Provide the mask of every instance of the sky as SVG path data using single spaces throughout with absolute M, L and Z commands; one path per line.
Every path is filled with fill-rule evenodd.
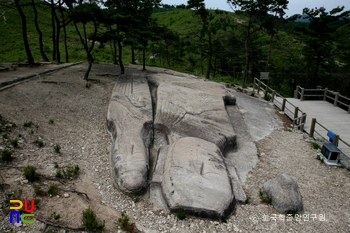
M 291 16 L 295 14 L 302 14 L 302 12 L 303 8 L 307 7 L 309 8 L 322 7 L 326 8 L 327 13 L 328 12 L 334 8 L 338 6 L 345 6 L 345 10 L 350 10 L 350 1 L 348 0 L 289 0 L 288 9 L 286 12 L 286 16 Z M 232 11 L 231 7 L 228 4 L 226 0 L 205 0 L 205 2 L 206 8 L 219 9 L 225 10 L 228 11 Z M 162 3 L 165 4 L 174 5 L 187 4 L 187 0 L 162 0 Z

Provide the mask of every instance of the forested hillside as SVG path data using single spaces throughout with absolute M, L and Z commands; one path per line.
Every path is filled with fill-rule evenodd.
M 283 19 L 284 11 L 288 6 L 288 0 L 250 1 L 231 0 L 231 3 L 239 9 L 235 13 L 218 10 L 207 10 L 203 0 L 189 0 L 187 6 L 176 7 L 167 5 L 160 6 L 160 1 L 141 0 L 125 1 L 107 0 L 103 7 L 91 2 L 64 0 L 51 0 L 45 1 L 33 0 L 0 0 L 0 62 L 30 62 L 47 61 L 70 62 L 85 60 L 91 62 L 109 62 L 121 65 L 129 62 L 167 67 L 177 70 L 203 76 L 210 79 L 243 85 L 249 85 L 254 77 L 259 77 L 260 72 L 269 72 L 270 76 L 269 84 L 285 95 L 290 95 L 297 84 L 306 87 L 324 86 L 347 95 L 350 91 L 350 39 L 350 29 L 349 12 L 340 7 L 335 9 L 304 9 L 303 18 L 307 18 L 308 23 L 295 23 L 296 18 L 289 20 Z M 27 26 L 24 32 L 23 19 Z M 40 43 L 40 31 L 42 35 L 42 43 Z M 28 41 L 26 47 L 24 41 Z

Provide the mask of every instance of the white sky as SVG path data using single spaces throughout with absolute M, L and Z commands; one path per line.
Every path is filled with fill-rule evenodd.
M 295 14 L 302 14 L 302 10 L 306 7 L 310 8 L 321 7 L 325 7 L 327 11 L 328 12 L 334 8 L 338 6 L 345 6 L 345 10 L 350 10 L 350 0 L 289 0 L 288 9 L 286 12 L 286 16 L 291 16 Z M 226 0 L 205 0 L 206 9 L 207 8 L 216 9 L 220 9 L 228 11 L 232 11 Z M 183 4 L 187 5 L 187 0 L 162 0 L 162 4 L 177 5 Z

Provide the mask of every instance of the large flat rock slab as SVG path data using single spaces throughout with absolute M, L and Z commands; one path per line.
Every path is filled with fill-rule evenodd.
M 167 157 L 164 165 L 163 182 L 163 193 L 170 209 L 174 211 L 185 210 L 195 215 L 219 218 L 227 215 L 232 209 L 234 202 L 234 198 L 232 191 L 231 182 L 228 175 L 226 166 L 222 155 L 218 147 L 213 143 L 198 138 L 188 137 L 184 137 L 172 144 L 168 151 Z
M 149 147 L 152 141 L 152 103 L 148 84 L 145 75 L 138 73 L 131 75 L 123 75 L 119 77 L 112 93 L 107 116 L 107 123 L 108 129 L 112 136 L 113 144 L 111 154 L 111 160 L 112 176 L 118 188 L 124 192 L 135 194 L 144 191 L 148 183 L 149 157 Z

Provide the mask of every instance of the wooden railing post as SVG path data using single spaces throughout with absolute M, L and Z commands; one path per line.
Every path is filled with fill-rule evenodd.
M 350 103 L 349 106 L 348 113 L 350 113 Z
M 253 93 L 255 93 L 255 88 L 256 78 L 254 76 L 253 87 Z
M 284 98 L 283 98 L 281 111 L 284 112 L 286 103 L 286 99 Z M 349 107 L 349 109 L 350 109 L 350 108 Z
M 299 109 L 298 107 L 295 107 L 294 115 L 294 119 L 296 119 L 298 117 L 298 113 Z
M 339 93 L 337 92 L 335 96 L 334 105 L 335 106 L 337 106 L 338 99 L 339 97 Z
M 264 93 L 264 97 L 266 97 L 268 92 L 268 85 L 266 83 L 266 87 Z
M 298 99 L 299 95 L 299 85 L 298 87 L 297 85 L 296 90 L 294 90 L 294 98 L 297 99 Z
M 275 90 L 273 90 L 272 95 L 271 102 L 273 103 L 275 96 L 276 93 Z
M 324 94 L 323 101 L 326 101 L 327 94 L 328 90 L 328 88 L 325 88 Z
M 306 113 L 303 113 L 302 116 L 303 116 L 301 120 L 301 125 L 300 130 L 303 131 L 304 129 L 304 125 L 306 121 L 306 115 L 307 117 Z
M 335 134 L 334 138 L 333 143 L 335 146 L 338 146 L 339 142 L 339 135 Z
M 258 89 L 257 93 L 259 94 L 260 90 L 261 82 L 262 81 L 258 80 Z
M 300 100 L 303 101 L 304 99 L 304 88 L 301 88 L 301 95 Z
M 312 137 L 314 136 L 315 127 L 316 123 L 316 118 L 312 118 L 310 129 L 310 135 L 309 133 L 310 137 Z

